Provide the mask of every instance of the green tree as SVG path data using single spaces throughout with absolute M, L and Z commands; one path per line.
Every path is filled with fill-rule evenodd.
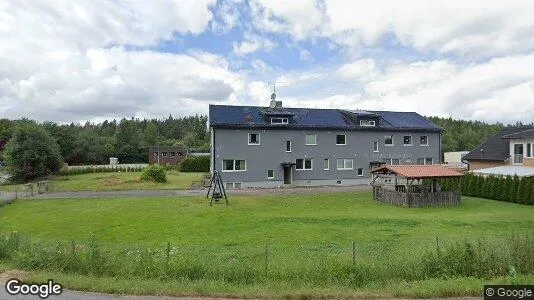
M 7 144 L 5 151 L 5 156 L 6 162 L 11 174 L 15 180 L 23 180 L 25 181 L 45 176 L 56 172 L 61 168 L 62 159 L 58 145 L 45 129 L 32 122 L 23 122 L 14 127 L 13 135 Z

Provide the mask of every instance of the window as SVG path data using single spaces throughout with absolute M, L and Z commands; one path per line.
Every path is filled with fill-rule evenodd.
M 378 141 L 374 141 L 373 144 L 373 151 L 375 152 L 379 152 L 378 145 Z
M 288 118 L 271 118 L 271 124 L 288 124 Z
M 404 146 L 410 146 L 414 145 L 412 143 L 412 136 L 406 135 L 408 136 L 404 136 L 403 138 L 403 142 Z
M 246 161 L 244 160 L 223 160 L 223 171 L 246 171 Z
M 304 159 L 296 159 L 296 170 L 312 170 L 313 168 L 312 159 L 308 158 Z
M 531 157 L 532 155 L 531 148 L 531 144 L 529 143 L 528 142 L 526 147 L 527 149 L 527 157 Z
M 420 145 L 423 146 L 428 146 L 428 136 L 420 136 Z
M 162 156 L 165 157 L 167 156 L 167 152 L 162 152 Z
M 346 145 L 346 135 L 336 135 L 336 145 Z
M 286 152 L 291 152 L 292 150 L 292 142 L 293 141 L 289 140 L 287 141 L 286 142 Z
M 417 164 L 420 165 L 424 165 L 425 163 L 425 159 L 423 158 L 418 158 L 417 160 Z
M 248 145 L 260 145 L 260 134 L 258 133 L 249 133 L 248 136 Z
M 383 160 L 386 164 L 391 165 L 400 165 L 400 159 L 398 158 L 388 158 Z
M 316 138 L 316 134 L 306 134 L 305 138 L 306 142 L 306 145 L 316 145 L 317 143 Z
M 179 156 L 182 156 L 182 152 L 177 152 L 178 157 Z
M 360 120 L 360 126 L 375 126 L 375 121 L 371 120 Z
M 329 170 L 329 159 L 324 159 L 323 168 L 325 170 Z
M 432 165 L 433 163 L 433 158 L 426 158 L 425 160 L 425 164 L 428 165 Z
M 172 157 L 176 156 L 176 152 L 170 152 L 170 156 Z
M 267 173 L 267 178 L 270 179 L 274 179 L 274 170 L 268 170 Z
M 357 176 L 363 176 L 363 169 L 362 168 L 358 168 L 357 171 Z
M 394 144 L 394 136 L 392 135 L 388 136 L 385 136 L 385 145 L 388 146 L 393 146 Z
M 353 159 L 337 159 L 337 169 L 340 170 L 352 170 L 353 168 Z
M 157 153 L 156 151 L 154 154 L 155 157 L 158 157 L 159 155 L 158 151 Z

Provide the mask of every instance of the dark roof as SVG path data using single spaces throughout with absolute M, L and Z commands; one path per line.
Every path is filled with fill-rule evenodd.
M 460 177 L 464 175 L 459 172 L 449 168 L 443 166 L 437 165 L 386 165 L 375 168 L 369 172 L 377 174 L 388 174 L 392 173 L 398 176 L 407 178 L 411 179 L 432 178 Z
M 532 129 L 522 129 L 522 131 L 516 133 L 510 134 L 503 136 L 504 139 L 521 139 L 534 138 L 534 128 L 530 128 Z
M 510 157 L 509 142 L 506 138 L 506 136 L 512 135 L 523 132 L 527 130 L 531 130 L 534 128 L 508 128 L 503 130 L 496 135 L 488 139 L 464 156 L 463 160 L 478 160 L 501 161 L 505 161 Z
M 272 127 L 295 128 L 331 129 L 399 130 L 413 129 L 416 130 L 441 132 L 443 129 L 422 116 L 414 112 L 369 111 L 331 109 L 289 108 L 279 108 L 280 115 L 285 115 L 292 116 L 289 124 L 283 125 L 271 125 L 266 117 L 276 115 L 276 109 L 264 107 L 250 106 L 242 106 L 210 105 L 209 110 L 209 126 L 234 128 L 239 127 Z M 369 127 L 359 126 L 360 119 L 378 120 L 378 127 Z

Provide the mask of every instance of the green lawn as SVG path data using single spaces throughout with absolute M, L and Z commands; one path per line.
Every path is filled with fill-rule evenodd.
M 51 178 L 51 187 L 54 192 L 85 191 L 106 191 L 129 190 L 169 189 L 186 189 L 190 188 L 193 182 L 201 180 L 205 173 L 190 173 L 171 170 L 167 172 L 168 183 L 159 183 L 140 180 L 141 172 L 135 172 L 99 173 L 94 173 L 64 176 L 55 176 Z M 14 191 L 17 185 L 5 185 L 0 187 L 1 190 Z M 19 184 L 19 191 L 21 187 Z
M 534 207 L 510 203 L 465 197 L 462 206 L 437 208 L 400 208 L 372 201 L 370 193 L 338 193 L 332 194 L 281 196 L 230 196 L 230 206 L 220 205 L 209 206 L 207 199 L 200 197 L 113 199 L 20 200 L 0 208 L 0 268 L 29 270 L 28 280 L 38 282 L 53 277 L 67 288 L 110 293 L 270 298 L 424 297 L 481 296 L 482 285 L 490 283 L 529 283 L 534 279 L 534 248 L 532 243 Z
M 55 240 L 86 240 L 91 236 L 104 243 L 133 244 L 154 246 L 164 244 L 169 241 L 176 245 L 193 244 L 197 245 L 262 244 L 267 240 L 277 244 L 313 244 L 336 243 L 346 244 L 353 240 L 360 242 L 443 238 L 474 237 L 534 232 L 534 207 L 524 205 L 465 197 L 464 203 L 457 207 L 407 209 L 374 202 L 369 193 L 340 193 L 332 194 L 280 196 L 230 196 L 230 206 L 217 205 L 210 207 L 206 198 L 199 197 L 122 199 L 101 199 L 25 200 L 0 208 L 1 232 L 17 232 L 36 238 Z M 93 189 L 97 186 L 86 183 Z

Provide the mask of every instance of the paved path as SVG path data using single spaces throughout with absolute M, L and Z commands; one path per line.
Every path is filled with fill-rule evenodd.
M 47 199 L 70 198 L 117 198 L 146 197 L 164 197 L 187 196 L 205 196 L 208 189 L 198 189 L 196 190 L 134 190 L 118 191 L 96 192 L 92 191 L 72 192 L 60 192 L 44 194 L 36 194 L 32 197 L 24 199 Z M 330 193 L 339 192 L 348 192 L 371 191 L 370 185 L 359 185 L 357 186 L 339 186 L 317 187 L 279 188 L 281 189 L 245 189 L 227 190 L 228 195 L 282 195 L 305 194 Z

